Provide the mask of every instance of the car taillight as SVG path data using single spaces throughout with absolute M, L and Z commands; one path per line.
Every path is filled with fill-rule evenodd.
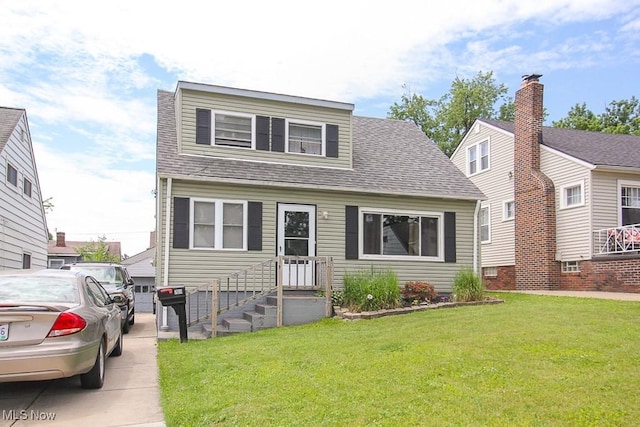
M 74 313 L 68 312 L 62 312 L 58 317 L 52 327 L 47 337 L 56 337 L 70 335 L 78 332 L 82 330 L 86 327 L 86 321 L 80 316 Z

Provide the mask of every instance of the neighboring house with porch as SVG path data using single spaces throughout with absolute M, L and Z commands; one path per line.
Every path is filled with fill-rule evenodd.
M 66 264 L 78 262 L 82 262 L 82 256 L 77 252 L 77 248 L 86 246 L 96 242 L 86 241 L 67 241 L 65 232 L 56 232 L 56 239 L 48 242 L 47 249 L 47 258 L 48 268 L 59 268 Z M 105 241 L 109 252 L 121 259 L 121 242 L 111 241 Z
M 640 137 L 636 136 L 583 131 L 542 126 L 542 86 L 535 75 L 528 78 L 516 95 L 516 118 L 515 123 L 478 119 L 465 136 L 452 157 L 453 163 L 475 183 L 488 198 L 482 202 L 479 217 L 483 279 L 490 289 L 560 289 L 640 292 L 640 177 Z
M 48 235 L 41 191 L 26 110 L 22 109 L 0 107 L 0 270 L 39 268 L 45 268 L 47 264 L 47 247 Z
M 439 292 L 450 292 L 455 272 L 478 263 L 479 244 L 476 238 L 476 210 L 483 195 L 414 124 L 396 120 L 353 116 L 354 104 L 180 81 L 175 92 L 158 91 L 157 180 L 157 228 L 158 234 L 156 276 L 158 286 L 180 284 L 190 287 L 209 285 L 213 279 L 219 279 L 247 269 L 283 257 L 282 278 L 283 285 L 314 284 L 326 262 L 330 262 L 329 276 L 334 288 L 341 289 L 343 274 L 361 269 L 392 268 L 402 284 L 411 279 L 431 282 Z M 267 277 L 275 277 L 275 270 L 269 270 Z M 248 288 L 259 286 L 252 279 Z

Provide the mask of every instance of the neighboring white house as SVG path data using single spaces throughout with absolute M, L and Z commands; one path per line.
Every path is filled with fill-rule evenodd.
M 0 270 L 39 268 L 47 268 L 47 245 L 48 237 L 46 221 L 41 192 L 26 111 L 22 109 L 0 107 Z
M 538 288 L 640 292 L 640 168 L 640 137 L 542 126 L 542 85 L 534 78 L 530 78 L 516 95 L 516 123 L 477 119 L 452 156 L 452 161 L 488 198 L 482 202 L 479 216 L 483 277 L 488 287 L 495 289 Z M 547 263 L 546 271 L 531 271 L 527 269 Z M 531 189 L 531 184 L 545 187 L 546 195 L 541 188 Z M 518 170 L 528 168 L 520 176 Z M 529 93 L 535 89 L 532 100 Z M 541 279 L 537 284 L 531 281 Z

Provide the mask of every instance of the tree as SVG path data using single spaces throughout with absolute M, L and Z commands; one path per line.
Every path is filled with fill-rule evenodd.
M 629 100 L 612 101 L 606 109 L 604 113 L 600 116 L 604 133 L 605 132 L 619 134 L 630 134 L 640 136 L 640 101 L 634 96 Z
M 551 124 L 555 127 L 592 131 L 598 131 L 610 133 L 640 135 L 640 101 L 634 95 L 628 100 L 612 101 L 601 115 L 597 115 L 587 108 L 586 103 L 578 104 L 571 108 L 567 116 Z
M 452 83 L 449 92 L 437 100 L 430 100 L 416 94 L 406 93 L 402 96 L 400 104 L 394 103 L 391 107 L 387 117 L 404 120 L 411 120 L 419 126 L 424 133 L 436 143 L 447 156 L 451 156 L 464 135 L 471 127 L 474 121 L 479 117 L 490 118 L 496 118 L 496 112 L 494 107 L 499 99 L 503 99 L 508 105 L 510 101 L 505 98 L 507 91 L 505 84 L 496 84 L 492 71 L 484 73 L 479 72 L 471 79 L 463 79 L 456 77 Z M 508 114 L 511 107 L 507 105 L 504 109 L 504 115 Z
M 592 111 L 587 108 L 586 103 L 576 104 L 569 110 L 568 116 L 557 121 L 552 122 L 552 126 L 560 128 L 568 128 L 580 130 L 595 131 L 602 131 L 602 125 L 601 121 Z
M 110 252 L 109 253 L 109 248 L 106 242 L 106 236 L 100 236 L 96 242 L 92 240 L 88 243 L 75 249 L 82 257 L 84 262 L 120 262 L 121 260 L 119 256 Z

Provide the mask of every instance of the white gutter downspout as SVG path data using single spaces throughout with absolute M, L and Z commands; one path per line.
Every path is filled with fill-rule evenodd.
M 168 178 L 167 181 L 166 200 L 165 205 L 165 222 L 164 243 L 163 286 L 168 286 L 169 254 L 170 213 L 171 207 L 172 182 L 172 178 Z M 168 307 L 163 305 L 162 310 L 162 322 L 161 329 L 165 330 L 169 330 L 168 321 Z
M 473 272 L 479 275 L 478 266 L 478 217 L 480 209 L 481 203 L 480 199 L 476 203 L 474 214 L 474 220 L 473 235 L 474 233 L 473 242 Z

